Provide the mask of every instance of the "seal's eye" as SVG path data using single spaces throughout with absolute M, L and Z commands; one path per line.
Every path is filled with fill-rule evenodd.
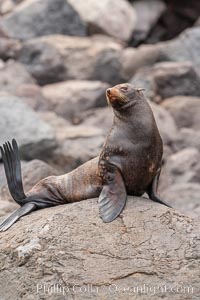
M 128 87 L 126 86 L 122 86 L 121 88 L 120 86 L 120 91 L 124 92 L 128 90 Z

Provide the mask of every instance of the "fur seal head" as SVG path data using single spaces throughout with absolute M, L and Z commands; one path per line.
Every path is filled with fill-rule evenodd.
M 114 110 L 118 110 L 118 111 L 127 109 L 131 106 L 135 105 L 135 103 L 143 98 L 144 96 L 142 92 L 145 89 L 138 88 L 134 88 L 131 84 L 127 83 L 122 83 L 124 84 L 119 84 L 111 88 L 107 89 L 106 94 L 107 102 L 112 106 Z

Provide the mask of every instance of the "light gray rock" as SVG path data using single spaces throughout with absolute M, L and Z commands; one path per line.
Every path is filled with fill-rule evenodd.
M 133 34 L 133 45 L 137 45 L 145 40 L 148 34 L 152 28 L 156 23 L 166 8 L 166 5 L 163 1 L 159 0 L 138 0 L 133 2 L 133 6 L 135 10 L 137 18 L 137 20 L 135 28 Z
M 122 65 L 121 70 L 123 76 L 126 80 L 130 80 L 137 71 L 141 68 L 145 66 L 150 66 L 157 62 L 159 58 L 160 52 L 160 46 L 158 45 L 143 45 L 137 48 L 128 47 L 124 49 L 123 49 L 122 53 L 120 57 L 121 67 Z
M 162 63 L 158 63 L 150 67 L 146 67 L 139 70 L 131 80 L 131 83 L 136 86 L 140 86 L 146 89 L 145 95 L 151 99 L 152 101 L 159 102 L 166 98 L 172 97 L 177 95 L 181 95 L 200 96 L 200 78 L 194 69 L 193 65 L 189 62 L 164 62 Z
M 177 151 L 184 148 L 191 147 L 197 148 L 200 152 L 200 130 L 195 130 L 191 128 L 182 128 L 179 132 L 175 145 Z
M 195 26 L 199 27 L 200 25 L 200 16 L 195 23 L 194 26 Z
M 17 6 L 11 13 L 4 16 L 0 22 L 1 29 L 10 37 L 24 40 L 40 36 L 52 34 L 61 34 L 82 36 L 86 36 L 86 28 L 84 23 L 78 14 L 69 3 L 67 0 L 26 0 Z
M 97 126 L 89 125 L 83 123 L 75 126 L 71 124 L 65 119 L 51 112 L 40 112 L 39 114 L 42 119 L 53 127 L 58 145 L 57 147 L 48 160 L 51 165 L 55 165 L 59 170 L 61 172 L 68 172 L 72 170 L 81 164 L 93 158 L 99 154 L 105 140 L 105 135 L 101 125 Z
M 17 87 L 15 92 L 14 93 L 15 95 L 19 97 L 27 104 L 33 109 L 37 111 L 44 111 L 46 107 L 46 104 L 47 100 L 44 96 L 40 87 L 36 84 L 22 84 Z
M 183 63 L 188 62 L 192 63 L 193 66 L 198 75 L 200 76 L 200 58 L 199 54 L 200 50 L 200 27 L 194 27 L 186 30 L 174 39 L 169 41 L 157 43 L 156 45 L 144 45 L 136 49 L 130 50 L 128 54 L 125 51 L 125 56 L 127 60 L 124 69 L 124 73 L 129 75 L 130 77 L 134 75 L 136 71 L 141 67 L 152 65 L 156 62 L 163 62 L 167 61 L 176 62 L 181 62 Z
M 162 107 L 150 101 L 149 102 L 149 103 L 151 107 L 154 114 L 155 119 L 164 144 L 170 146 L 170 147 L 174 144 L 177 139 L 178 135 L 177 127 L 174 120 L 169 112 Z
M 200 225 L 198 220 L 194 220 L 173 210 L 143 198 L 129 197 L 127 205 L 122 215 L 111 223 L 103 223 L 99 216 L 97 199 L 93 199 L 37 211 L 23 218 L 7 231 L 1 233 L 0 246 L 0 265 L 1 299 L 37 300 L 42 299 L 56 300 L 73 299 L 99 299 L 134 300 L 138 299 L 145 300 L 153 296 L 153 299 L 158 300 L 171 297 L 173 290 L 173 300 L 186 300 L 197 297 L 200 292 L 200 271 L 199 267 L 200 235 Z M 55 292 L 45 294 L 45 289 L 51 286 L 55 288 Z M 59 285 L 65 294 L 56 289 Z
M 58 175 L 58 172 L 54 166 L 54 168 L 49 165 L 43 161 L 35 159 L 29 162 L 22 161 L 21 163 L 22 167 L 22 177 L 25 194 L 28 191 L 37 183 L 42 179 L 46 177 L 54 175 Z M 7 182 L 5 182 L 5 173 L 2 172 L 2 176 L 4 180 L 4 184 L 0 188 L 0 206 L 2 203 L 2 210 L 1 215 L 6 215 L 8 208 L 10 213 L 12 210 L 13 206 L 17 207 L 19 206 L 12 198 L 8 189 Z M 9 204 L 11 204 L 10 209 L 9 208 Z M 1 170 L 0 173 L 1 175 Z
M 70 133 L 70 128 L 68 129 L 69 135 L 59 146 L 54 152 L 50 162 L 62 168 L 63 172 L 68 172 L 79 166 L 84 163 L 93 158 L 99 155 L 105 141 L 105 137 L 101 133 L 101 131 L 97 128 L 83 127 L 81 128 L 77 128 L 77 132 L 74 132 L 74 128 L 72 128 Z
M 6 182 L 6 180 L 4 175 L 5 173 L 4 172 L 4 168 L 2 163 L 0 163 L 0 189 Z
M 2 15 L 6 14 L 10 12 L 14 9 L 15 5 L 14 1 L 10 0 L 0 0 L 0 15 Z
M 159 44 L 162 46 L 160 54 L 159 61 L 172 61 L 181 62 L 190 61 L 193 65 L 197 73 L 200 75 L 200 58 L 199 54 L 200 50 L 200 27 L 194 27 L 184 31 L 180 36 L 168 42 L 163 43 Z
M 15 93 L 18 88 L 23 84 L 34 84 L 35 82 L 34 78 L 30 75 L 24 66 L 16 61 L 11 60 L 7 62 L 1 62 L 0 67 L 0 92 L 11 92 Z
M 100 39 L 93 37 L 89 38 L 55 35 L 53 36 L 48 36 L 35 39 L 25 42 L 20 53 L 20 61 L 25 64 L 28 70 L 37 80 L 42 85 L 59 81 L 74 79 L 80 79 L 97 80 L 114 84 L 122 81 L 121 70 L 121 65 L 119 59 L 122 47 L 121 45 L 111 40 Z
M 166 162 L 162 168 L 162 170 L 159 183 L 159 190 L 161 191 L 170 188 L 172 185 L 182 183 L 182 184 L 191 182 L 195 182 L 199 183 L 200 181 L 200 155 L 199 151 L 195 148 L 186 148 L 174 154 L 167 158 Z
M 161 194 L 162 198 L 164 199 L 176 209 L 185 214 L 193 218 L 197 218 L 200 219 L 200 201 L 199 197 L 200 193 L 200 184 L 198 183 L 194 183 L 190 182 L 192 183 L 178 183 L 171 186 L 169 188 L 164 190 Z
M 89 0 L 85 1 L 79 0 L 69 0 L 69 2 L 79 13 L 81 17 L 86 23 L 90 34 L 99 33 L 107 34 L 114 37 L 120 39 L 118 40 L 126 41 L 130 39 L 136 23 L 136 15 L 134 9 L 127 1 L 123 0 L 117 0 L 119 1 L 111 0 L 100 0 L 102 1 L 94 0 Z
M 10 58 L 17 58 L 19 52 L 21 48 L 21 44 L 18 40 L 5 38 L 4 37 L 0 37 L 0 59 L 6 60 Z
M 179 128 L 186 127 L 192 128 L 198 130 L 200 130 L 200 96 L 199 98 L 195 97 L 191 97 L 178 96 L 167 99 L 166 99 L 162 102 L 162 106 L 170 112 Z
M 40 119 L 38 115 L 27 105 L 21 100 L 17 97 L 13 96 L 0 96 L 0 126 L 1 130 L 0 135 L 0 142 L 1 146 L 5 141 L 15 138 L 19 144 L 20 151 L 22 158 L 26 159 L 39 158 L 47 158 L 55 147 L 56 146 L 56 142 L 53 129 L 46 123 Z
M 104 134 L 106 134 L 111 127 L 113 118 L 113 112 L 112 108 L 108 106 L 109 107 L 105 107 L 93 109 L 88 110 L 81 113 L 78 120 L 80 125 L 80 123 L 85 125 L 86 126 L 94 126 L 102 129 Z
M 68 118 L 72 119 L 78 117 L 81 112 L 92 108 L 105 106 L 107 103 L 105 94 L 106 90 L 109 86 L 107 83 L 103 83 L 98 81 L 82 81 L 78 80 L 70 81 L 69 81 L 47 85 L 42 88 L 42 93 L 46 99 L 45 106 L 47 110 L 51 110 L 55 112 L 59 115 L 63 117 L 68 119 Z

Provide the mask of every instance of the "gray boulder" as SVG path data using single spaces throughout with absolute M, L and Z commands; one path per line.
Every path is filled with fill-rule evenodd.
M 19 41 L 14 39 L 10 39 L 2 37 L 0 37 L 0 59 L 6 60 L 10 58 L 16 58 L 18 55 L 20 48 L 21 50 L 21 45 Z
M 182 128 L 179 132 L 177 139 L 175 143 L 175 148 L 176 146 L 177 151 L 184 148 L 191 147 L 197 148 L 200 152 L 200 130 L 195 130 L 191 128 Z
M 199 199 L 200 191 L 200 186 L 199 182 L 197 183 L 189 182 L 191 183 L 177 183 L 171 186 L 170 186 L 162 192 L 161 193 L 161 197 L 167 201 L 168 203 L 172 205 L 172 207 L 189 216 L 193 218 L 197 218 L 200 219 L 200 197 Z
M 118 300 L 125 299 L 138 299 L 145 300 L 150 297 L 159 300 L 164 297 L 171 298 L 173 293 L 173 300 L 196 298 L 200 292 L 200 275 L 199 262 L 200 240 L 200 223 L 176 211 L 143 198 L 129 197 L 126 207 L 121 216 L 111 223 L 103 223 L 99 216 L 98 208 L 96 199 L 40 210 L 22 218 L 7 231 L 1 233 L 0 246 L 0 274 L 1 296 L 2 300 L 9 299 L 33 300 L 46 299 L 52 300 L 77 299 L 114 299 Z
M 13 0 L 0 0 L 0 15 L 2 15 L 6 14 L 10 12 L 14 9 L 15 5 L 15 1 Z
M 2 145 L 5 141 L 10 140 L 14 138 L 18 141 L 21 155 L 23 159 L 42 158 L 47 158 L 55 147 L 56 143 L 54 132 L 52 128 L 48 124 L 41 120 L 37 114 L 27 105 L 21 100 L 17 97 L 13 96 L 0 96 L 0 126 L 1 130 L 0 135 L 0 144 Z
M 155 44 L 157 45 L 141 45 L 140 47 L 136 48 L 128 47 L 124 49 L 123 50 L 121 56 L 120 55 L 121 70 L 123 77 L 128 81 L 132 78 L 139 69 L 146 66 L 150 66 L 154 64 L 158 61 L 160 53 L 160 48 L 159 44 Z
M 52 34 L 62 34 L 69 35 L 86 36 L 86 28 L 84 23 L 78 14 L 69 3 L 69 1 L 65 0 L 26 0 L 17 6 L 11 13 L 4 16 L 0 22 L 1 29 L 10 37 L 24 40 L 34 38 L 34 37 Z
M 51 110 L 65 118 L 69 118 L 71 119 L 75 118 L 79 116 L 81 112 L 92 108 L 105 106 L 107 103 L 105 94 L 106 90 L 109 86 L 107 83 L 103 83 L 98 81 L 82 81 L 78 80 L 70 81 L 69 81 L 47 85 L 42 88 L 42 92 L 46 100 L 45 105 L 47 110 Z
M 135 10 L 137 18 L 137 22 L 136 23 L 133 34 L 133 42 L 132 40 L 133 45 L 137 45 L 145 40 L 149 33 L 160 17 L 165 10 L 166 6 L 164 2 L 160 0 L 138 0 L 133 2 L 133 6 Z
M 0 92 L 10 92 L 15 94 L 16 90 L 23 84 L 33 84 L 35 83 L 35 79 L 30 75 L 26 69 L 22 64 L 12 60 L 7 61 L 9 62 L 0 62 Z
M 200 155 L 199 151 L 195 148 L 185 148 L 173 154 L 167 158 L 166 162 L 162 168 L 162 170 L 160 178 L 159 188 L 161 191 L 167 189 L 173 185 L 176 184 L 183 183 L 181 184 L 192 182 L 200 182 Z
M 39 111 L 44 111 L 46 107 L 46 104 L 47 100 L 44 96 L 42 92 L 42 89 L 36 84 L 31 84 L 25 83 L 27 84 L 22 84 L 17 87 L 14 93 L 14 95 L 15 95 L 19 97 L 28 105 L 34 110 Z
M 4 167 L 2 163 L 0 163 L 0 189 L 6 182 L 5 176 L 4 173 L 5 175 L 4 171 Z
M 195 97 L 191 97 L 178 96 L 167 99 L 166 99 L 162 102 L 162 106 L 170 112 L 179 128 L 186 127 L 192 128 L 196 130 L 200 130 L 200 96 L 199 98 Z
M 154 45 L 143 45 L 135 49 L 128 49 L 128 52 L 125 48 L 125 54 L 126 62 L 123 68 L 124 74 L 127 74 L 129 79 L 134 76 L 136 71 L 140 68 L 146 66 L 151 66 L 155 63 L 170 61 L 173 62 L 181 62 L 183 63 L 188 62 L 192 63 L 193 66 L 198 75 L 200 75 L 200 58 L 199 54 L 200 50 L 200 27 L 194 27 L 186 30 L 173 40 L 158 43 Z
M 91 159 L 98 155 L 100 151 L 105 140 L 105 136 L 104 132 L 101 128 L 101 124 L 97 127 L 98 126 L 88 125 L 83 123 L 75 126 L 71 124 L 65 119 L 51 112 L 40 112 L 40 117 L 54 128 L 56 139 L 58 143 L 57 147 L 47 161 L 52 164 L 59 168 L 60 172 L 68 172 L 72 170 L 78 166 Z
M 41 85 L 61 81 L 73 79 L 78 79 L 99 80 L 104 82 L 108 82 L 112 84 L 120 82 L 122 80 L 121 71 L 121 65 L 119 59 L 121 52 L 122 46 L 117 43 L 107 39 L 99 39 L 94 37 L 88 38 L 56 35 L 54 36 L 48 36 L 35 39 L 25 42 L 20 53 L 20 61 L 26 66 L 28 71 L 34 76 Z
M 86 22 L 89 34 L 101 33 L 109 35 L 114 37 L 120 40 L 125 41 L 129 40 L 131 36 L 135 26 L 136 22 L 136 15 L 134 9 L 127 1 L 123 0 L 117 0 L 119 1 L 111 0 L 100 0 L 102 1 L 94 0 L 89 0 L 85 1 L 79 0 L 69 0 L 69 2 L 80 15 L 82 19 Z
M 193 65 L 189 62 L 165 62 L 161 63 L 157 63 L 151 67 L 146 67 L 138 71 L 131 80 L 131 83 L 137 86 L 142 87 L 146 89 L 145 93 L 151 100 L 155 102 L 159 102 L 166 98 L 171 97 L 178 95 L 200 96 L 200 78 L 194 69 Z
M 194 27 L 184 31 L 182 34 L 173 40 L 164 43 L 160 43 L 161 49 L 160 47 L 160 52 L 159 61 L 170 61 L 181 62 L 190 61 L 193 65 L 197 73 L 200 75 L 200 54 L 199 56 L 200 48 L 200 27 Z
M 155 119 L 161 136 L 163 140 L 164 145 L 166 145 L 173 146 L 173 145 L 176 141 L 178 136 L 178 132 L 177 127 L 174 120 L 169 112 L 162 107 L 150 101 L 149 102 L 149 103 L 151 107 L 154 114 Z
M 106 134 L 111 127 L 113 118 L 113 112 L 112 108 L 107 106 L 107 107 L 98 108 L 90 109 L 81 113 L 78 120 L 79 122 L 79 124 L 83 124 L 85 126 L 94 126 L 102 129 L 104 134 Z

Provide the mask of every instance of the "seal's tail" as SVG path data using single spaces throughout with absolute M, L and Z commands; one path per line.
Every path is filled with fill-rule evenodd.
M 18 204 L 22 205 L 25 203 L 24 201 L 26 197 L 24 191 L 22 182 L 21 167 L 19 156 L 19 152 L 18 147 L 16 140 L 13 139 L 12 142 L 12 147 L 10 143 L 10 142 L 5 143 L 2 148 L 1 146 L 0 148 L 6 176 L 9 190 L 13 198 Z
M 13 198 L 18 204 L 23 206 L 16 210 L 16 211 L 0 224 L 0 231 L 5 231 L 10 227 L 21 217 L 36 209 L 36 205 L 34 203 L 28 202 L 28 199 L 24 192 L 22 181 L 21 168 L 18 146 L 16 140 L 12 139 L 12 146 L 10 142 L 6 143 L 0 148 L 3 162 L 6 176 L 9 190 Z

